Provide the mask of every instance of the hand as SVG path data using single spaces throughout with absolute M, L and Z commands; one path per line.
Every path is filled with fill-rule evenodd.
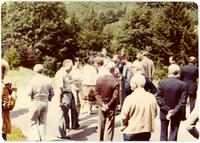
M 58 106 L 63 107 L 64 105 L 64 103 L 60 103 L 60 105 Z
M 166 115 L 166 119 L 169 120 L 171 120 L 171 118 L 173 110 L 168 111 L 168 114 Z
M 107 105 L 104 105 L 101 107 L 102 111 L 106 112 L 109 108 Z

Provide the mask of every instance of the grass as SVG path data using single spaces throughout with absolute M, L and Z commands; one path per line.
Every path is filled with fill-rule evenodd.
M 8 134 L 7 137 L 7 141 L 26 141 L 27 139 L 23 134 L 20 128 L 16 127 L 17 126 L 12 126 L 11 134 Z
M 8 81 L 14 83 L 18 84 L 17 85 L 17 87 L 19 87 L 23 89 L 26 88 L 29 82 L 34 76 L 35 75 L 34 71 L 26 68 L 21 67 L 17 70 L 9 70 L 5 78 L 5 81 L 8 82 Z M 53 77 L 51 80 L 52 80 L 53 86 L 55 86 L 55 82 Z

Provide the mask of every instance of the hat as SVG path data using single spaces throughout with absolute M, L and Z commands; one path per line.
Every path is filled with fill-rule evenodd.
M 42 72 L 44 68 L 42 64 L 37 64 L 35 65 L 33 70 L 35 71 L 33 72 L 40 73 Z

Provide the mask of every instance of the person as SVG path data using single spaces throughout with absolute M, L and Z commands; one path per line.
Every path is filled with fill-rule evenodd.
M 97 71 L 95 67 L 93 66 L 94 64 L 94 59 L 89 57 L 88 62 L 83 68 L 83 83 L 82 81 L 83 87 L 83 99 L 87 105 L 87 111 L 89 115 L 92 114 L 93 114 L 92 107 L 96 104 L 96 100 L 94 94 L 94 90 L 96 83 L 97 75 Z
M 132 71 L 132 76 L 131 77 L 137 74 L 142 74 L 145 78 L 145 82 L 146 80 L 144 87 L 145 90 L 153 94 L 155 94 L 157 89 L 155 86 L 146 75 L 146 74 L 143 73 L 142 70 L 143 72 L 143 67 L 141 62 L 137 61 L 133 62 L 133 63 L 131 67 Z
M 71 128 L 73 129 L 77 129 L 79 126 L 78 119 L 78 115 L 75 102 L 74 97 L 71 90 L 72 76 L 71 78 L 70 71 L 72 70 L 72 66 L 73 66 L 72 60 L 68 59 L 67 59 L 63 61 L 63 65 L 61 69 L 57 71 L 56 76 L 55 74 L 56 84 L 58 88 L 59 102 L 60 111 L 59 114 L 58 136 L 56 137 L 63 139 L 70 139 L 70 137 L 66 136 L 67 131 L 69 131 L 69 117 L 68 112 L 69 114 L 69 109 L 71 109 L 71 117 L 72 123 Z
M 192 111 L 190 115 L 186 121 L 186 129 L 191 135 L 197 139 L 199 138 L 199 132 L 196 127 L 196 124 L 199 119 L 199 99 L 198 101 L 200 90 L 200 85 L 198 85 L 197 94 L 197 98 L 194 110 Z
M 121 122 L 122 126 L 121 130 L 123 133 L 123 137 L 124 141 L 149 141 L 149 140 L 151 136 L 151 132 L 154 131 L 155 125 L 155 119 L 157 115 L 157 103 L 154 95 L 144 90 L 145 81 L 145 77 L 140 74 L 136 74 L 138 75 L 134 75 L 131 79 L 131 87 L 133 91 L 125 100 L 122 108 L 121 115 Z
M 28 89 L 27 94 L 31 99 L 30 108 L 29 107 L 30 121 L 30 140 L 36 140 L 45 141 L 46 139 L 46 132 L 47 116 L 48 106 L 48 102 L 52 100 L 52 98 L 54 95 L 54 93 L 52 85 L 50 78 L 47 77 L 42 74 L 44 69 L 43 65 L 39 64 L 36 64 L 34 67 L 34 71 L 36 74 L 31 80 L 28 85 Z
M 192 56 L 191 55 L 188 59 L 188 65 L 182 67 L 181 70 L 181 74 L 180 79 L 186 82 L 189 86 L 188 93 L 190 105 L 190 111 L 191 113 L 195 106 L 195 104 L 197 91 L 197 87 L 198 71 L 198 67 L 195 65 L 197 60 L 196 57 Z
M 181 120 L 185 119 L 185 114 L 182 112 L 182 108 L 185 108 L 186 104 L 187 96 L 188 85 L 183 81 L 179 80 L 178 78 L 180 75 L 180 69 L 178 65 L 173 64 L 168 67 L 168 78 L 167 78 L 163 80 L 159 81 L 156 93 L 155 94 L 157 101 L 158 104 L 160 108 L 160 113 L 161 129 L 160 140 L 163 141 L 167 141 L 168 139 L 168 126 L 170 121 L 171 123 L 169 141 L 176 141 L 179 127 Z
M 74 61 L 74 65 L 70 73 L 71 77 L 72 75 L 73 82 L 71 86 L 71 89 L 74 96 L 77 110 L 78 115 L 78 117 L 81 109 L 82 97 L 82 86 L 83 74 L 82 74 L 83 72 L 80 66 L 80 58 L 76 57 Z
M 98 133 L 99 141 L 112 141 L 113 139 L 114 132 L 115 116 L 116 109 L 117 105 L 117 101 L 119 94 L 119 83 L 117 79 L 113 76 L 115 69 L 115 63 L 113 62 L 109 62 L 107 65 L 107 72 L 105 75 L 101 76 L 97 79 L 97 81 L 94 93 L 96 99 L 99 106 L 99 110 L 98 129 Z
M 103 66 L 106 66 L 110 61 L 111 60 L 109 56 L 108 57 L 108 53 L 106 49 L 107 48 L 102 48 L 101 53 L 101 54 L 103 58 Z
M 142 55 L 143 57 L 141 62 L 143 66 L 144 70 L 144 72 L 146 75 L 150 80 L 151 81 L 153 81 L 154 70 L 155 70 L 154 66 L 154 62 L 150 59 L 149 58 L 149 52 L 145 51 L 141 53 L 143 54 Z
M 2 136 L 4 140 L 7 140 L 7 134 L 10 134 L 11 132 L 11 122 L 10 111 L 14 108 L 17 98 L 17 88 L 15 84 L 10 83 L 6 83 L 4 80 L 8 70 L 9 70 L 9 66 L 7 62 L 3 59 L 1 59 L 1 85 L 2 91 L 1 89 L 2 99 Z
M 178 65 L 177 62 L 177 56 L 171 56 L 170 55 L 169 60 L 170 65 L 174 64 Z

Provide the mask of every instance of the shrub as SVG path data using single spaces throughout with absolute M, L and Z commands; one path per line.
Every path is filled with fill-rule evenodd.
M 18 53 L 16 48 L 14 47 L 13 47 L 9 48 L 9 49 L 5 51 L 3 58 L 7 61 L 11 69 L 14 69 L 12 68 L 17 69 L 20 65 L 21 59 Z
M 168 73 L 168 67 L 166 66 L 160 66 L 155 69 L 154 78 L 156 80 L 158 80 L 166 78 Z M 161 67 L 163 68 L 160 68 Z
M 56 59 L 53 57 L 46 56 L 44 59 L 44 63 L 43 64 L 45 69 L 44 72 L 45 74 L 52 77 L 52 75 L 53 77 L 56 71 L 56 66 L 55 62 L 56 64 Z

